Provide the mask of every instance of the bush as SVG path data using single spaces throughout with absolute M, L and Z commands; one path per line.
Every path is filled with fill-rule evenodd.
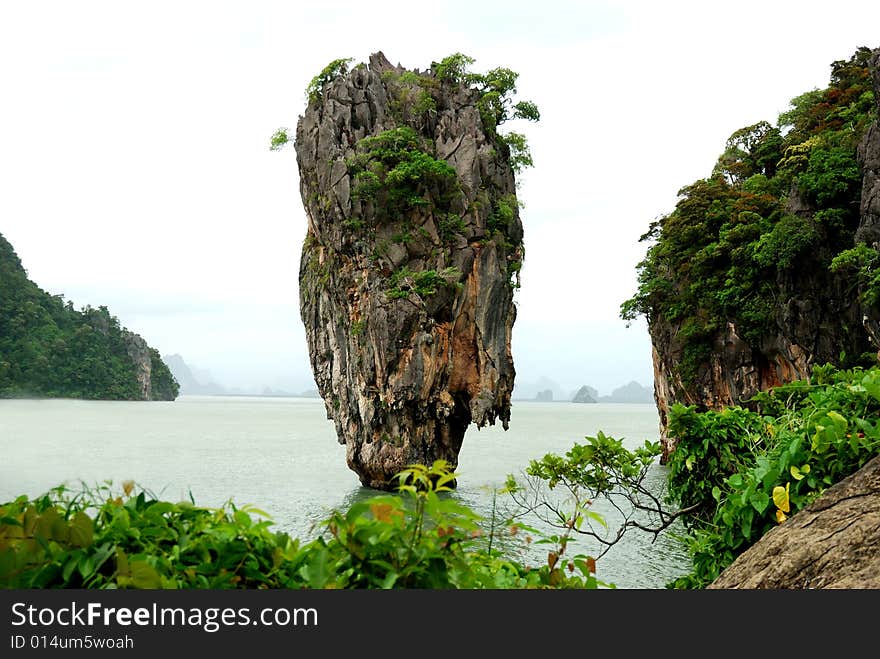
M 699 504 L 700 515 L 692 522 L 693 533 L 688 540 L 694 563 L 693 572 L 670 585 L 682 588 L 702 588 L 716 578 L 733 560 L 771 529 L 818 497 L 826 488 L 852 474 L 880 451 L 880 368 L 839 370 L 827 365 L 815 368 L 811 381 L 796 381 L 757 395 L 753 401 L 759 407 L 756 413 L 734 407 L 720 412 L 697 412 L 691 407 L 675 406 L 670 413 L 670 432 L 680 440 L 669 460 L 671 498 L 683 505 Z

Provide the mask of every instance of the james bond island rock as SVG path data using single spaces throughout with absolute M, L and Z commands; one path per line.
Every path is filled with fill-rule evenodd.
M 676 440 L 667 433 L 668 414 L 675 402 L 715 411 L 731 405 L 747 406 L 756 393 L 790 381 L 810 378 L 813 366 L 829 363 L 843 367 L 876 363 L 880 334 L 878 320 L 880 245 L 880 129 L 876 126 L 880 51 L 862 47 L 847 60 L 832 62 L 829 87 L 797 96 L 775 126 L 765 121 L 734 131 L 710 176 L 681 189 L 675 210 L 650 226 L 642 240 L 654 240 L 639 268 L 639 292 L 620 307 L 623 319 L 646 316 L 653 348 L 654 396 L 659 411 L 664 463 Z
M 473 60 L 457 53 L 423 72 L 392 65 L 381 52 L 349 70 L 348 60 L 336 60 L 311 82 L 307 109 L 297 123 L 295 142 L 301 194 L 309 223 L 300 265 L 300 304 L 315 381 L 346 452 L 347 464 L 368 488 L 391 489 L 394 475 L 409 464 L 445 459 L 454 469 L 467 426 L 493 424 L 498 418 L 507 429 L 515 371 L 511 351 L 511 333 L 516 313 L 513 297 L 524 252 L 514 173 L 531 161 L 522 135 L 497 131 L 505 119 L 538 119 L 534 103 L 511 101 L 517 74 L 500 68 L 483 75 L 467 72 Z M 282 129 L 273 138 L 273 149 L 288 141 Z
M 874 458 L 858 471 L 827 490 L 817 499 L 782 524 L 772 529 L 733 561 L 708 588 L 713 589 L 811 589 L 822 588 L 853 589 L 880 589 L 880 456 Z
M 156 350 L 150 347 L 142 337 L 120 326 L 118 319 L 111 315 L 106 307 L 76 309 L 59 295 L 51 295 L 30 280 L 11 244 L 0 234 L 0 397 L 54 397 L 119 400 L 174 400 L 178 393 L 178 384 Z

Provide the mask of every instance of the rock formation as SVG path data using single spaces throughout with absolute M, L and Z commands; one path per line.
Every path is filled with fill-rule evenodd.
M 862 469 L 829 488 L 819 498 L 767 533 L 756 543 L 736 558 L 708 588 L 715 589 L 880 589 L 880 455 L 869 461 Z
M 486 100 L 480 91 L 454 77 L 393 66 L 381 52 L 350 70 L 343 68 L 316 88 L 297 125 L 295 143 L 301 194 L 308 221 L 299 274 L 301 310 L 315 382 L 346 451 L 347 464 L 368 488 L 390 489 L 395 474 L 407 465 L 445 459 L 454 469 L 467 426 L 493 424 L 498 418 L 507 429 L 515 373 L 510 345 L 515 313 L 513 295 L 523 254 L 522 235 L 510 149 L 486 115 Z
M 597 402 L 598 392 L 593 388 L 587 385 L 583 385 L 575 394 L 572 399 L 572 403 L 594 404 Z
M 837 253 L 825 238 L 819 238 L 798 267 L 780 268 L 772 285 L 773 307 L 769 326 L 759 339 L 746 339 L 738 319 L 728 315 L 712 333 L 706 352 L 694 372 L 684 377 L 680 366 L 685 359 L 685 344 L 692 339 L 685 327 L 691 317 L 671 320 L 655 310 L 648 312 L 654 374 L 654 397 L 659 412 L 661 440 L 664 447 L 663 463 L 675 444 L 675 439 L 666 435 L 669 409 L 675 402 L 714 410 L 733 405 L 744 405 L 756 393 L 793 380 L 810 378 L 813 366 L 828 363 L 839 364 L 843 354 L 851 358 L 880 349 L 880 309 L 863 306 L 853 288 L 851 276 L 829 270 L 828 264 Z M 861 242 L 875 248 L 880 247 L 880 128 L 875 121 L 865 132 L 858 147 L 857 160 L 862 173 L 861 192 L 856 189 L 852 207 L 861 199 L 858 226 L 846 227 L 851 245 Z M 807 220 L 820 234 L 831 230 L 813 201 L 793 184 L 786 200 L 785 215 Z M 878 48 L 870 56 L 875 104 L 880 100 L 880 52 Z M 688 286 L 672 277 L 671 287 Z

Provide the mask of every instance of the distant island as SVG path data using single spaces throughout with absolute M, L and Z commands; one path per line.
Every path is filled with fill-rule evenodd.
M 589 385 L 583 385 L 575 391 L 565 394 L 559 384 L 548 378 L 543 377 L 535 383 L 527 384 L 514 390 L 513 400 L 529 400 L 541 402 L 568 402 L 585 404 L 606 403 L 626 403 L 651 404 L 655 403 L 653 388 L 633 381 L 616 388 L 608 395 L 600 395 L 597 389 Z
M 157 350 L 149 346 L 143 338 L 123 327 L 106 307 L 75 309 L 72 302 L 46 292 L 31 280 L 9 241 L 0 234 L 0 398 L 66 398 L 116 400 L 175 400 L 179 390 L 178 384 Z
M 569 400 L 574 403 L 630 403 L 640 404 L 647 403 L 651 404 L 655 403 L 653 389 L 642 385 L 634 380 L 614 389 L 610 395 L 600 396 L 596 389 L 584 384 Z

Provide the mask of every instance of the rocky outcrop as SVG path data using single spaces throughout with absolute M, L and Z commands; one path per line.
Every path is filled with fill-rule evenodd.
M 595 389 L 587 385 L 583 385 L 575 394 L 572 399 L 572 403 L 595 404 L 598 393 Z
M 834 485 L 813 502 L 767 533 L 756 543 L 736 558 L 708 588 L 721 589 L 880 589 L 880 455 L 869 461 L 862 469 Z
M 711 339 L 711 346 L 702 364 L 685 379 L 680 368 L 684 355 L 683 321 L 671 322 L 658 313 L 649 318 L 654 374 L 654 398 L 659 412 L 663 463 L 675 446 L 675 440 L 667 431 L 669 409 L 675 403 L 694 405 L 699 409 L 718 410 L 726 406 L 745 405 L 757 393 L 793 380 L 809 378 L 815 365 L 840 363 L 841 355 L 856 356 L 877 351 L 880 346 L 880 309 L 865 307 L 860 301 L 849 277 L 829 271 L 828 264 L 836 253 L 820 242 L 804 265 L 779 273 L 774 284 L 774 310 L 770 327 L 758 341 L 745 341 L 735 320 L 729 318 Z M 866 131 L 858 147 L 857 158 L 863 174 L 858 227 L 852 229 L 852 244 L 860 242 L 880 248 L 880 125 L 875 121 Z M 812 220 L 817 210 L 798 191 L 795 184 L 788 197 L 786 211 L 789 215 Z M 880 48 L 872 52 L 870 63 L 875 102 L 880 106 Z
M 507 429 L 515 373 L 510 345 L 515 313 L 513 294 L 522 257 L 522 231 L 508 146 L 481 117 L 479 92 L 433 72 L 408 71 L 392 64 L 379 52 L 364 63 L 328 81 L 311 99 L 297 126 L 295 143 L 301 194 L 308 221 L 299 274 L 301 310 L 315 382 L 346 451 L 347 463 L 365 486 L 381 489 L 393 487 L 392 477 L 406 465 L 445 459 L 454 469 L 467 426 L 500 423 Z
M 149 347 L 144 339 L 140 336 L 127 330 L 123 330 L 122 336 L 126 347 L 128 356 L 132 361 L 141 399 L 146 400 L 152 400 L 151 374 L 152 368 L 152 361 Z

